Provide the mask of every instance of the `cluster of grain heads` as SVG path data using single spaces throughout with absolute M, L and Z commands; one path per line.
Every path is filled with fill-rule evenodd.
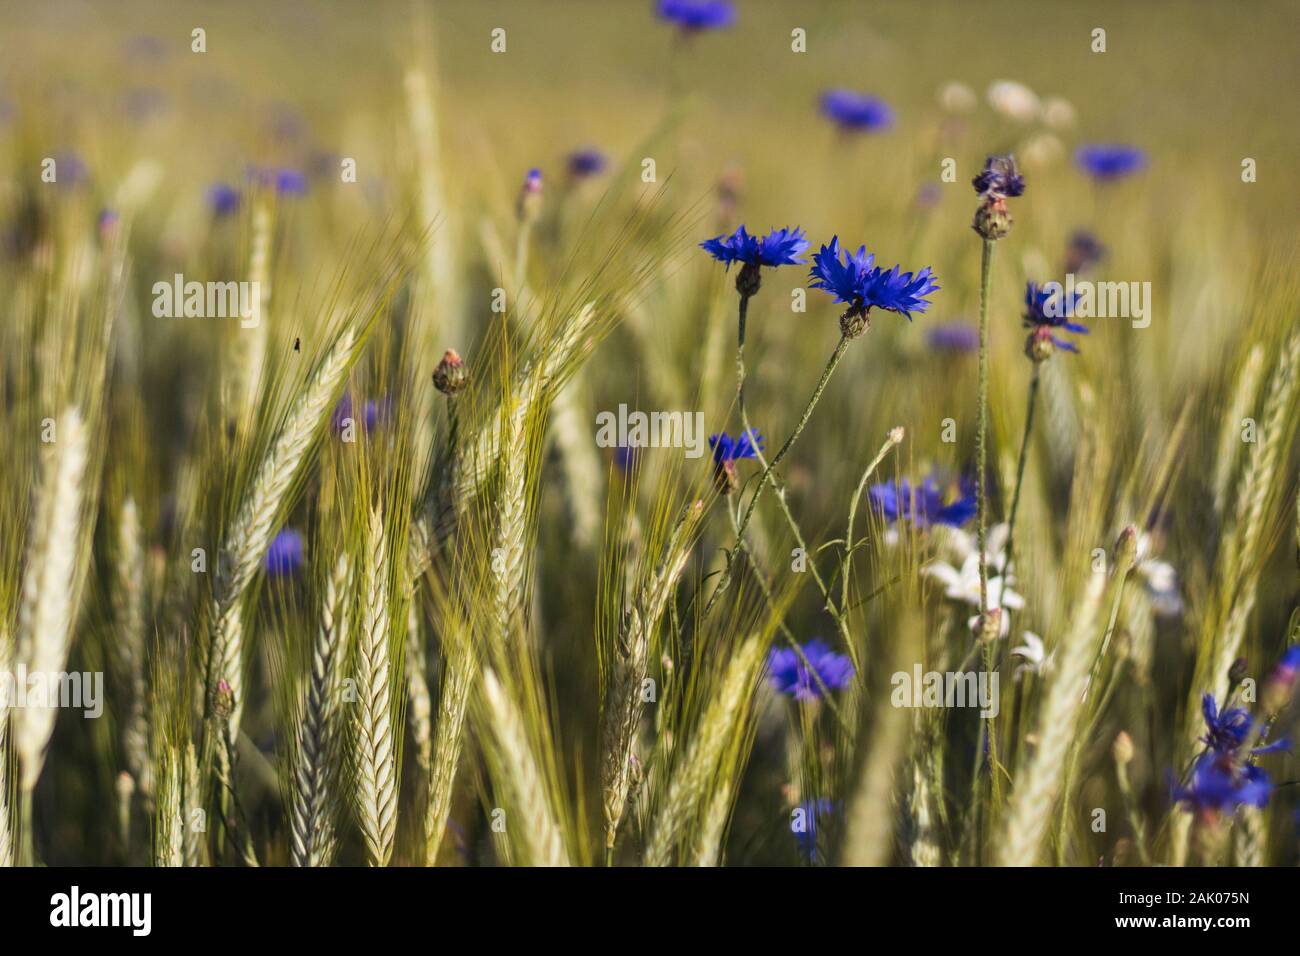
M 493 770 L 493 782 L 504 800 L 505 823 L 510 845 L 518 856 L 517 863 L 530 866 L 569 866 L 570 859 L 554 808 L 548 795 L 550 791 L 532 746 L 520 711 L 490 667 L 482 673 L 483 729 Z
M 652 866 L 671 866 L 679 842 L 698 816 L 707 811 L 707 802 L 725 751 L 739 723 L 744 719 L 760 673 L 767 644 L 761 637 L 753 636 L 744 640 L 734 651 L 717 694 L 711 701 L 679 764 L 674 768 L 661 804 L 654 817 L 645 854 L 645 864 Z
M 395 679 L 392 640 L 387 547 L 382 511 L 376 506 L 370 512 L 363 539 L 363 550 L 358 559 L 361 583 L 359 590 L 360 605 L 356 660 L 358 702 L 354 732 L 355 807 L 371 865 L 386 866 L 391 858 L 396 830 L 398 775 L 398 738 L 394 718 Z
M 153 774 L 149 752 L 148 688 L 146 677 L 146 593 L 143 536 L 137 505 L 133 498 L 128 497 L 121 507 L 114 564 L 117 579 L 114 591 L 115 635 L 113 646 L 119 681 L 126 696 L 126 711 L 121 732 L 126 769 L 134 785 L 133 789 L 147 800 L 153 793 Z
M 611 675 L 604 702 L 602 740 L 602 785 L 606 849 L 613 850 L 628 796 L 637 733 L 644 705 L 642 685 L 647 675 L 648 655 L 651 639 L 658 627 L 666 606 L 689 559 L 697 527 L 704 512 L 703 501 L 696 501 L 685 509 L 677 521 L 666 543 L 659 562 L 643 583 L 624 612 L 615 647 Z
M 214 695 L 219 681 L 225 681 L 231 689 L 233 705 L 229 720 L 232 735 L 237 736 L 243 707 L 243 598 L 274 536 L 277 518 L 306 461 L 309 448 L 334 405 L 347 374 L 355 362 L 364 343 L 365 333 L 350 324 L 344 326 L 296 401 L 291 406 L 281 429 L 261 462 L 233 522 L 226 534 L 213 592 L 207 692 Z
M 1016 786 L 1005 816 L 1005 828 L 998 849 L 999 866 L 1029 866 L 1037 862 L 1040 847 L 1054 813 L 1085 706 L 1084 698 L 1095 675 L 1094 666 L 1103 646 L 1104 628 L 1098 626 L 1108 587 L 1122 588 L 1136 558 L 1136 530 L 1130 526 L 1119 537 L 1111 574 L 1095 571 L 1091 574 L 1068 627 L 1057 648 L 1055 664 L 1034 729 L 1037 746 L 1024 769 L 1017 772 Z
M 55 675 L 64 670 L 68 657 L 77 602 L 77 565 L 82 552 L 82 507 L 89 440 L 79 410 L 71 406 L 57 419 L 55 440 L 45 455 L 29 536 L 27 564 L 24 573 L 19 612 L 17 661 L 31 674 Z M 14 713 L 12 733 L 19 764 L 19 786 L 24 795 L 30 795 L 42 771 L 46 749 L 56 718 L 56 701 L 27 706 Z
M 290 826 L 291 830 L 291 859 L 295 866 L 319 866 L 331 864 L 335 847 L 335 827 L 339 786 L 337 766 L 344 730 L 340 707 L 351 610 L 351 566 L 346 553 L 339 557 L 328 580 L 321 610 L 320 624 L 312 650 L 309 676 L 296 735 L 291 784 Z

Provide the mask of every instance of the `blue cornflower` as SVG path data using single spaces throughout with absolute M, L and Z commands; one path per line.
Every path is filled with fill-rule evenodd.
M 966 353 L 977 351 L 979 343 L 979 329 L 964 323 L 952 322 L 929 327 L 927 341 L 931 349 L 937 352 Z
M 721 29 L 731 26 L 735 20 L 735 11 L 733 5 L 727 0 L 658 0 L 657 13 L 660 18 L 674 23 L 685 33 L 699 32 L 704 30 Z
M 68 188 L 84 184 L 89 178 L 89 169 L 81 158 L 76 154 L 69 151 L 65 151 L 54 154 L 56 183 L 59 187 Z
M 987 157 L 984 169 L 972 180 L 972 184 L 979 195 L 984 198 L 1013 198 L 1021 196 L 1025 190 L 1024 177 L 1019 174 L 1013 157 L 1009 155 Z
M 768 659 L 769 681 L 774 690 L 800 701 L 810 701 L 821 697 L 825 691 L 841 690 L 848 687 L 855 673 L 852 661 L 848 656 L 836 653 L 820 639 L 814 639 L 801 646 L 802 657 L 792 648 L 772 648 Z
M 223 217 L 235 213 L 239 208 L 241 201 L 240 191 L 225 183 L 215 183 L 207 190 L 208 202 L 214 214 L 218 217 Z
M 370 432 L 387 423 L 392 414 L 392 399 L 387 397 L 380 399 L 369 399 L 363 403 L 360 420 L 365 431 Z M 356 420 L 351 394 L 345 394 L 336 405 L 332 420 L 332 426 L 337 431 L 341 431 L 348 419 Z
M 799 850 L 805 859 L 815 863 L 818 853 L 818 830 L 819 824 L 835 814 L 838 810 L 838 804 L 827 798 L 802 801 L 797 808 L 798 813 L 792 813 L 791 828 L 796 840 Z
M 1032 330 L 1026 345 L 1026 352 L 1035 361 L 1042 361 L 1051 355 L 1053 347 L 1077 354 L 1080 350 L 1071 342 L 1058 337 L 1054 331 L 1059 329 L 1077 334 L 1089 334 L 1088 326 L 1071 321 L 1077 301 L 1077 295 L 1067 297 L 1065 291 L 1058 284 L 1052 283 L 1042 287 L 1029 281 L 1026 288 L 1023 326 Z
M 1268 774 L 1257 766 L 1239 763 L 1230 756 L 1208 751 L 1196 759 L 1187 787 L 1176 787 L 1173 796 L 1176 802 L 1183 803 L 1194 811 L 1233 812 L 1237 806 L 1253 806 L 1259 808 L 1266 806 L 1271 790 Z
M 820 99 L 821 113 L 837 124 L 845 132 L 867 132 L 888 129 L 893 123 L 894 115 L 892 109 L 883 101 L 873 96 L 842 89 L 835 89 L 823 93 Z
M 1075 154 L 1076 165 L 1084 172 L 1099 180 L 1106 181 L 1119 179 L 1143 169 L 1147 162 L 1146 152 L 1134 146 L 1115 144 L 1092 144 L 1080 147 Z
M 295 575 L 304 563 L 304 541 L 300 532 L 291 528 L 285 528 L 278 533 L 272 541 L 263 560 L 264 567 L 269 577 L 278 578 Z
M 836 302 L 845 303 L 850 307 L 841 318 L 841 329 L 847 337 L 859 334 L 867 327 L 869 309 L 877 308 L 902 314 L 911 320 L 911 312 L 924 313 L 929 304 L 926 297 L 940 288 L 933 280 L 933 275 L 929 266 L 917 272 L 901 273 L 898 265 L 889 270 L 874 266 L 874 254 L 868 254 L 864 245 L 855 254 L 845 250 L 842 263 L 839 241 L 836 236 L 813 255 L 814 265 L 810 272 L 811 286 L 831 294 Z
M 761 434 L 752 429 L 733 438 L 723 432 L 709 437 L 709 445 L 712 450 L 715 473 L 715 482 L 720 493 L 728 494 L 738 486 L 738 478 L 735 469 L 735 461 L 739 459 L 756 458 L 759 452 L 765 449 L 765 440 Z
M 301 196 L 306 194 L 308 187 L 306 175 L 301 171 L 290 168 L 273 168 L 249 167 L 249 180 L 262 187 L 273 188 L 279 196 Z
M 918 486 L 905 479 L 871 485 L 869 496 L 872 506 L 890 523 L 905 519 L 918 528 L 926 528 L 932 525 L 959 527 L 976 516 L 978 505 L 975 484 L 970 478 L 959 480 L 957 497 L 948 503 L 944 503 L 945 496 L 934 474 L 927 476 Z
M 1226 708 L 1219 713 L 1214 697 L 1206 692 L 1202 700 L 1202 711 L 1208 733 L 1201 739 L 1216 753 L 1226 756 L 1235 757 L 1244 745 L 1253 739 L 1252 734 L 1255 724 L 1250 714 L 1243 708 Z M 1268 754 L 1289 749 L 1289 740 L 1282 738 L 1270 744 L 1253 748 L 1250 755 Z
M 700 243 L 701 247 L 717 260 L 728 265 L 739 262 L 745 265 L 775 267 L 786 265 L 804 264 L 804 260 L 798 257 L 809 247 L 803 230 L 797 226 L 771 230 L 766 236 L 760 237 L 748 233 L 745 226 L 741 224 L 732 235 L 721 235 Z
M 607 157 L 597 149 L 590 147 L 586 147 L 570 154 L 567 159 L 567 168 L 570 175 L 576 179 L 583 179 L 593 177 L 603 172 L 609 163 Z

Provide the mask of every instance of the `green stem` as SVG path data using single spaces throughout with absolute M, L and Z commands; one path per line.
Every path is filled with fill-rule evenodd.
M 1026 420 L 1019 453 L 1016 480 L 1008 520 L 1008 532 L 1005 549 L 1005 560 L 1003 570 L 1004 581 L 1008 582 L 1014 558 L 1014 535 L 1018 510 L 1027 458 L 1027 452 L 1036 406 L 1036 401 L 1040 379 L 1040 365 L 1035 362 L 1028 393 Z
M 731 572 L 740 543 L 739 536 L 744 534 L 759 498 L 771 479 L 773 470 L 788 453 L 804 430 L 832 375 L 845 353 L 850 337 L 842 334 L 796 427 L 777 453 L 765 468 L 760 478 L 758 487 L 749 501 L 739 525 L 736 545 L 728 552 L 725 568 L 704 609 L 706 617 L 718 598 L 730 586 Z
M 993 243 L 990 239 L 984 239 L 982 250 L 979 315 L 978 417 L 977 426 L 977 535 L 978 539 L 981 627 L 988 610 L 987 583 L 986 528 L 987 524 L 987 446 L 989 329 L 988 324 L 988 303 L 990 292 Z

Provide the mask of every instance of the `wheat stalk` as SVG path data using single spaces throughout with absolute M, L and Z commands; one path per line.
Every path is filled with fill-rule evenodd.
M 118 536 L 117 558 L 114 569 L 117 579 L 114 594 L 118 628 L 115 649 L 122 682 L 129 696 L 122 728 L 122 744 L 127 770 L 141 794 L 148 799 L 153 789 L 152 768 L 149 756 L 148 692 L 145 674 L 145 581 L 141 526 L 135 500 L 129 496 L 122 505 Z
M 241 601 L 272 539 L 274 523 L 303 464 L 316 433 L 332 406 L 344 379 L 359 353 L 361 338 L 350 325 L 344 329 L 291 410 L 282 429 L 257 470 L 249 492 L 226 535 L 213 598 L 213 631 L 208 680 L 209 695 L 223 679 L 231 689 L 233 704 L 228 722 L 233 736 L 237 735 L 243 703 Z
M 14 863 L 14 846 L 13 842 L 10 800 L 9 751 L 8 729 L 9 725 L 9 702 L 7 693 L 0 689 L 0 867 L 12 867 Z M 9 632 L 0 629 L 0 677 L 8 676 L 12 667 Z
M 326 586 L 320 625 L 313 648 L 310 673 L 296 739 L 292 775 L 292 798 L 290 812 L 292 861 L 295 866 L 325 866 L 331 862 L 335 848 L 334 815 L 337 798 L 335 764 L 339 748 L 338 701 L 342 684 L 342 663 L 347 651 L 349 610 L 348 589 L 351 576 L 351 567 L 346 553 L 339 557 Z
M 507 410 L 508 430 L 505 435 L 501 488 L 498 500 L 499 515 L 495 547 L 492 554 L 493 578 L 493 607 L 495 618 L 494 636 L 502 646 L 507 642 L 523 601 L 525 570 L 525 550 L 527 515 L 528 442 L 525 417 L 512 413 L 522 402 Z
M 713 698 L 687 751 L 682 764 L 672 776 L 663 805 L 655 817 L 646 852 L 646 865 L 667 866 L 677 842 L 708 797 L 724 751 L 734 732 L 752 692 L 762 661 L 764 642 L 757 637 L 750 637 L 736 650 L 728 666 L 717 696 Z
M 455 779 L 463 744 L 464 721 L 474 674 L 474 660 L 458 640 L 445 643 L 447 650 L 439 699 L 440 716 L 436 728 L 425 820 L 426 865 L 434 865 L 442 842 L 448 818 Z
M 71 642 L 80 536 L 83 483 L 87 461 L 87 435 L 78 410 L 72 406 L 65 411 L 56 425 L 56 440 L 43 469 L 27 567 L 24 575 L 19 616 L 19 657 L 30 674 L 56 675 L 66 667 Z M 19 782 L 22 791 L 30 794 L 42 772 L 45 753 L 55 723 L 57 700 L 16 711 L 12 733 L 20 767 Z
M 602 777 L 603 806 L 607 848 L 614 847 L 625 808 L 629 789 L 636 732 L 643 710 L 642 688 L 647 672 L 650 639 L 657 629 L 668 601 L 689 559 L 695 530 L 704 510 L 702 500 L 687 507 L 674 527 L 667 543 L 660 563 L 644 582 L 637 597 L 626 610 L 620 628 L 611 678 L 603 712 Z
M 1223 514 L 1226 505 L 1228 486 L 1242 447 L 1241 433 L 1242 423 L 1255 399 L 1264 365 L 1265 354 L 1262 344 L 1256 344 L 1251 349 L 1237 376 L 1228 410 L 1220 429 L 1211 487 L 1217 513 Z
M 1023 775 L 1019 774 L 1006 817 L 1007 823 L 998 863 L 1005 866 L 1032 866 L 1054 810 L 1069 751 L 1076 742 L 1075 736 L 1091 671 L 1102 636 L 1098 623 L 1099 612 L 1107 584 L 1107 574 L 1095 571 L 1089 578 L 1085 594 L 1077 607 L 1070 627 L 1058 646 L 1053 674 L 1035 729 L 1038 744 Z
M 179 755 L 174 747 L 169 746 L 160 761 L 155 817 L 154 850 L 154 865 L 161 867 L 179 867 L 184 865 L 184 821 L 182 817 L 182 774 Z
M 569 866 L 570 862 L 558 824 L 547 796 L 548 789 L 531 748 L 521 715 L 502 687 L 491 669 L 483 672 L 483 697 L 487 712 L 490 743 L 499 768 L 498 784 L 506 793 L 511 811 L 521 822 L 510 826 L 511 837 L 528 864 L 535 866 Z
M 371 509 L 365 536 L 361 570 L 361 624 L 358 636 L 357 665 L 359 702 L 356 731 L 356 796 L 359 819 L 371 865 L 386 866 L 392 854 L 397 810 L 397 781 L 396 744 L 392 715 L 392 671 L 386 549 L 382 512 L 377 507 Z

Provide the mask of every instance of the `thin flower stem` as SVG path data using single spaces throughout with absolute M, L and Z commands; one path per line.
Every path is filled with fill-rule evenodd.
M 797 425 L 778 452 L 765 468 L 760 478 L 759 483 L 744 512 L 738 528 L 736 545 L 728 552 L 726 566 L 704 609 L 705 617 L 709 613 L 719 597 L 730 586 L 731 572 L 740 542 L 739 538 L 745 532 L 759 498 L 771 479 L 773 470 L 791 449 L 805 428 L 831 377 L 847 349 L 851 337 L 842 335 L 825 367 L 817 385 Z
M 748 417 L 744 394 L 746 372 L 744 356 L 748 302 L 751 297 L 741 293 L 738 314 L 738 341 L 736 361 L 737 389 L 737 405 L 744 435 L 751 435 L 751 443 L 761 467 L 768 469 L 768 462 L 757 442 L 754 431 Z M 842 611 L 836 607 L 831 597 L 829 587 L 821 576 L 815 562 L 810 559 L 809 564 L 814 580 L 823 596 L 826 609 L 835 619 L 841 635 L 853 654 L 847 620 Z M 799 548 L 807 555 L 808 549 L 800 528 L 790 509 L 778 477 L 774 473 L 772 479 L 779 504 Z M 858 663 L 855 656 L 855 668 Z
M 1014 535 L 1023 480 L 1027 459 L 1027 452 L 1035 411 L 1040 379 L 1040 365 L 1035 362 L 1028 392 L 1026 419 L 1019 454 L 1016 479 L 1008 519 L 1008 532 L 1005 551 L 1005 561 L 1003 571 L 1004 581 L 1008 581 L 1014 559 Z
M 979 363 L 978 386 L 977 459 L 977 533 L 978 539 L 981 627 L 988 610 L 988 584 L 986 542 L 987 510 L 987 436 L 989 327 L 988 322 L 988 302 L 990 294 L 993 241 L 984 238 L 982 249 L 979 315 Z

